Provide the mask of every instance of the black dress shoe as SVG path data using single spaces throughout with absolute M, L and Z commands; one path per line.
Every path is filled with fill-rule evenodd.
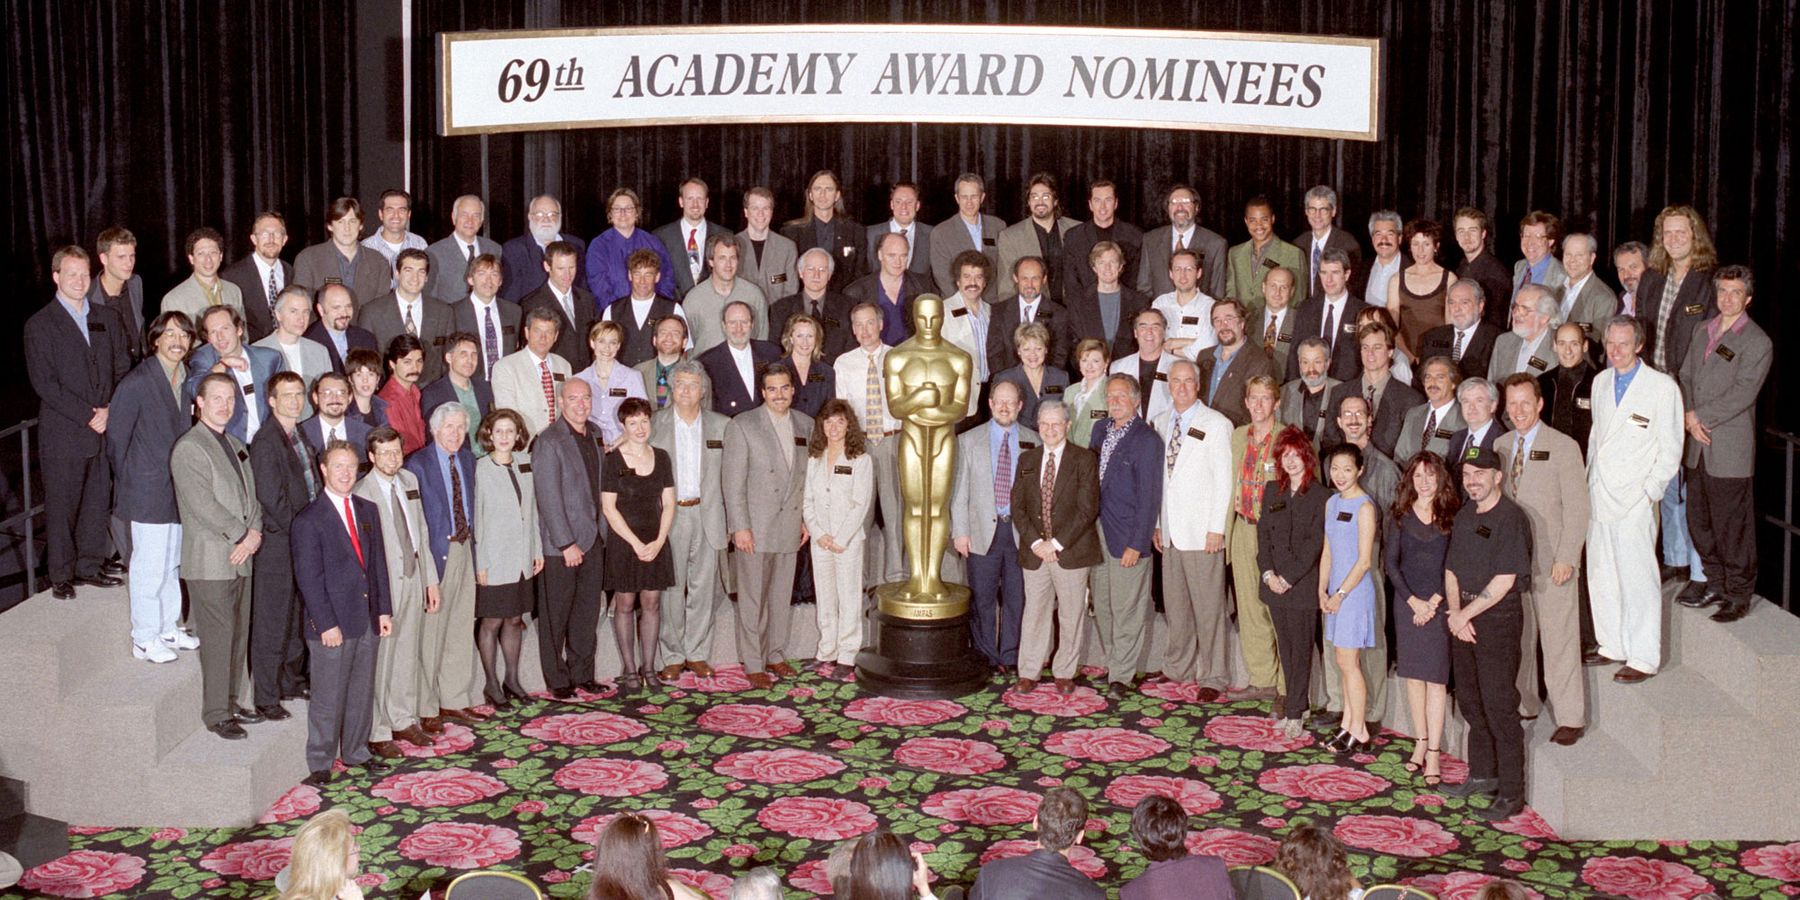
M 102 564 L 100 568 L 100 572 L 105 575 L 112 576 L 122 576 L 126 574 L 128 570 L 127 566 L 117 559 L 109 559 Z
M 1476 811 L 1473 815 L 1479 819 L 1491 822 L 1500 822 L 1511 818 L 1519 813 L 1524 807 L 1524 802 L 1522 798 L 1510 797 L 1498 797 L 1487 808 Z
M 99 587 L 111 587 L 123 584 L 123 580 L 117 577 L 107 575 L 102 572 L 97 572 L 93 575 L 76 575 L 72 581 L 77 584 Z
M 1129 697 L 1132 692 L 1130 686 L 1122 682 L 1115 682 L 1109 682 L 1106 690 L 1109 696 L 1116 700 L 1123 700 Z
M 303 701 L 310 700 L 310 691 L 308 687 L 303 686 L 283 693 L 280 698 L 284 701 Z
M 207 726 L 208 730 L 221 738 L 229 740 L 241 740 L 249 736 L 236 719 L 226 719 L 220 722 Z
M 266 718 L 257 711 L 250 710 L 239 707 L 234 709 L 234 717 L 239 723 L 246 724 L 256 724 L 264 722 Z
M 384 774 L 394 769 L 394 764 L 379 756 L 371 755 L 369 759 L 357 765 L 365 771 L 374 774 Z
M 1750 610 L 1752 605 L 1752 598 L 1743 598 L 1741 599 L 1724 599 L 1722 608 L 1710 616 L 1711 620 L 1723 623 L 1735 622 L 1744 618 Z
M 325 770 L 313 771 L 302 781 L 302 784 L 315 787 L 322 787 L 330 783 L 334 777 L 334 773 L 329 769 Z
M 68 600 L 73 599 L 76 595 L 75 586 L 70 582 L 57 582 L 52 585 L 51 593 L 53 597 L 60 600 Z
M 574 689 L 569 687 L 560 687 L 552 689 L 551 694 L 554 699 L 566 701 L 574 699 L 575 695 Z
M 1673 566 L 1661 564 L 1659 568 L 1660 581 L 1665 584 L 1677 578 L 1686 577 L 1689 572 L 1688 567 L 1682 566 Z
M 1611 659 L 1601 654 L 1596 650 L 1584 652 L 1582 659 L 1583 665 L 1587 667 L 1595 667 L 1613 664 L 1617 664 L 1621 661 Z
M 255 712 L 263 718 L 269 721 L 282 721 L 291 718 L 291 714 L 283 707 L 278 704 L 266 706 L 257 706 Z
M 1440 793 L 1448 796 L 1465 798 L 1480 795 L 1492 795 L 1497 793 L 1499 784 L 1497 778 L 1476 778 L 1472 777 L 1461 783 L 1444 785 Z
M 606 692 L 606 687 L 597 681 L 592 680 L 576 685 L 576 688 L 591 694 L 600 694 Z
M 1723 597 L 1710 589 L 1707 582 L 1695 582 L 1690 580 L 1676 596 L 1676 602 L 1687 608 L 1705 608 L 1723 602 Z

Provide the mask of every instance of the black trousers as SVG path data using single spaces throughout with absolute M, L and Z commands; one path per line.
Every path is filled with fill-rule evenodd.
M 1309 708 L 1312 659 L 1321 619 L 1317 605 L 1313 603 L 1272 603 L 1267 605 L 1276 635 L 1278 653 L 1284 682 L 1282 718 L 1300 719 L 1305 717 Z
M 1517 686 L 1523 623 L 1523 598 L 1515 592 L 1473 619 L 1477 637 L 1474 644 L 1451 637 L 1451 658 L 1456 702 L 1469 727 L 1467 755 L 1471 778 L 1498 778 L 1500 797 L 1523 799 L 1525 795 L 1523 731 L 1518 713 L 1520 698 Z
M 83 459 L 56 452 L 57 448 L 43 447 L 39 455 L 44 489 L 47 575 L 52 583 L 69 582 L 75 576 L 96 576 L 106 556 L 109 537 L 111 494 L 110 466 L 104 453 Z
M 1707 581 L 1729 599 L 1748 600 L 1754 592 L 1757 572 L 1757 550 L 1754 529 L 1755 518 L 1751 478 L 1722 478 L 1709 475 L 1702 466 L 1686 469 L 1688 500 L 1686 513 L 1692 541 L 1701 558 Z
M 270 535 L 256 555 L 252 578 L 249 662 L 253 682 L 255 706 L 261 707 L 277 705 L 283 693 L 295 693 L 300 686 L 307 683 L 306 652 L 307 645 L 302 630 L 301 603 L 296 590 L 288 537 L 284 531 Z
M 540 661 L 547 687 L 553 690 L 568 688 L 595 679 L 595 661 L 598 623 L 603 601 L 602 584 L 602 545 L 597 541 L 579 566 L 571 568 L 565 564 L 560 550 L 549 549 L 545 554 L 545 566 L 540 576 L 541 587 L 536 615 L 538 626 Z

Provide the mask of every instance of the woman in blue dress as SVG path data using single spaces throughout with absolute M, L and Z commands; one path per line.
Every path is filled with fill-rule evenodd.
M 1326 452 L 1327 475 L 1336 493 L 1326 503 L 1325 542 L 1322 550 L 1320 572 L 1327 574 L 1319 589 L 1320 608 L 1325 614 L 1324 637 L 1334 645 L 1335 662 L 1341 672 L 1344 701 L 1343 717 L 1339 732 L 1324 745 L 1330 749 L 1356 753 L 1372 745 L 1365 714 L 1369 690 L 1360 667 L 1360 649 L 1374 647 L 1376 634 L 1376 594 L 1371 573 L 1380 515 L 1375 503 L 1360 485 L 1364 462 L 1359 447 L 1341 443 Z

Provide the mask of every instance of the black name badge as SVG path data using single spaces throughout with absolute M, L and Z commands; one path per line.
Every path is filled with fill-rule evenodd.
M 1277 343 L 1292 343 L 1292 335 L 1281 334 L 1277 336 Z
M 1190 427 L 1187 431 L 1187 436 L 1200 440 L 1204 440 L 1206 436 L 1206 433 L 1196 427 Z
M 786 273 L 777 273 L 769 276 L 768 281 L 772 285 L 786 284 L 788 277 Z
M 1537 357 L 1533 356 L 1529 360 L 1527 364 L 1529 368 L 1537 370 L 1541 372 L 1546 370 L 1548 365 L 1547 362 Z
M 1735 357 L 1735 352 L 1725 345 L 1721 344 L 1716 348 L 1715 353 L 1723 359 L 1727 361 L 1732 361 Z
M 840 326 L 840 320 L 833 318 L 827 318 L 823 321 L 826 328 L 835 328 Z
M 1153 380 L 1155 381 L 1168 382 L 1168 373 L 1160 371 L 1155 373 Z
M 1199 323 L 1199 319 L 1197 316 L 1185 315 L 1181 317 L 1180 324 L 1184 326 L 1197 326 Z
M 709 439 L 704 442 L 705 445 L 705 449 L 723 449 L 723 444 L 722 440 L 714 439 Z
M 244 384 L 242 387 L 242 393 L 247 396 L 254 395 L 255 391 L 254 384 Z
M 1349 522 L 1353 520 L 1353 513 L 1349 511 L 1342 511 L 1336 514 L 1336 520 L 1342 522 Z
M 1701 304 L 1692 304 L 1684 307 L 1684 313 L 1691 316 L 1696 315 L 1701 315 L 1704 311 L 1704 306 Z
M 805 448 L 808 446 L 808 440 L 806 437 L 796 436 L 794 439 L 795 446 Z
M 1063 386 L 1051 385 L 1045 387 L 1043 393 L 1046 395 L 1058 395 L 1062 394 L 1064 390 Z
M 989 237 L 984 237 L 981 243 L 985 246 L 994 246 L 996 242 L 995 238 Z
M 517 466 L 519 472 L 528 474 L 532 472 L 532 464 L 528 463 L 521 463 Z
M 420 500 L 420 491 L 417 489 L 409 489 L 405 491 L 405 499 L 414 500 Z M 520 468 L 525 469 L 526 465 Z
M 1492 531 L 1490 527 L 1486 525 L 1478 525 L 1474 530 L 1477 535 L 1483 539 L 1487 539 L 1491 537 Z
M 248 461 L 248 455 L 247 451 L 241 449 L 236 451 L 237 458 L 241 462 Z
M 1643 427 L 1647 427 L 1649 424 L 1649 419 L 1642 415 L 1633 413 L 1629 417 L 1630 421 Z
M 566 380 L 566 377 L 564 373 L 557 372 L 552 374 L 553 381 L 558 382 L 562 382 Z
M 1090 411 L 1089 416 L 1091 420 L 1099 420 L 1106 417 L 1107 413 L 1106 410 L 1097 409 Z
M 1264 258 L 1262 265 L 1265 269 L 1271 269 L 1279 268 L 1279 264 L 1273 260 Z
M 1529 461 L 1548 461 L 1550 458 L 1550 452 L 1546 450 L 1531 450 L 1528 454 Z
M 339 285 L 344 284 L 343 279 L 337 276 L 328 276 L 323 280 L 325 285 L 331 285 L 336 284 Z
M 624 398 L 628 395 L 627 389 L 621 387 L 609 388 L 608 395 L 610 397 Z
M 955 317 L 964 317 L 970 315 L 970 310 L 965 307 L 962 307 L 952 310 L 952 315 Z
M 1035 449 L 1039 446 L 1036 443 L 1027 441 L 1020 441 L 1019 444 L 1021 451 Z
M 1434 437 L 1447 440 L 1453 436 L 1453 432 L 1447 429 L 1440 428 L 1435 430 Z
M 852 467 L 847 465 L 834 465 L 833 470 L 834 474 L 839 475 L 852 475 Z
M 106 332 L 106 326 L 102 323 L 90 321 L 86 324 L 90 333 Z
M 1286 501 L 1277 501 L 1270 504 L 1267 508 L 1267 512 L 1271 513 L 1280 512 L 1286 510 L 1288 505 Z

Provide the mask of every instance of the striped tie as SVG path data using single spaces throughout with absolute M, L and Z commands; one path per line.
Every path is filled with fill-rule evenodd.
M 885 422 L 882 413 L 882 387 L 876 353 L 869 353 L 865 385 L 865 407 L 864 411 L 865 421 L 864 428 L 867 435 L 876 438 L 883 436 L 885 431 Z
M 556 401 L 553 378 L 547 360 L 540 363 L 541 371 L 541 383 L 547 404 L 548 420 L 553 423 L 557 416 Z

